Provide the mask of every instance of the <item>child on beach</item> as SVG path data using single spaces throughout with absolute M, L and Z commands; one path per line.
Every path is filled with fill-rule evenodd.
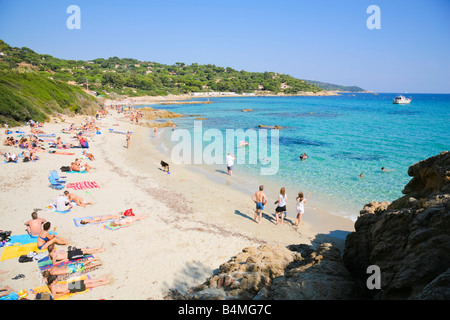
M 298 228 L 300 225 L 301 219 L 304 212 L 304 204 L 307 200 L 310 194 L 309 192 L 306 198 L 304 198 L 303 192 L 299 192 L 298 195 L 297 199 L 296 197 L 297 220 L 295 224 Z

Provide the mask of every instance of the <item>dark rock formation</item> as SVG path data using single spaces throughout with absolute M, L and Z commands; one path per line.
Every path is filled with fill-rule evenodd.
M 417 163 L 409 168 L 408 174 L 413 177 L 403 190 L 405 196 L 395 201 L 387 207 L 385 203 L 372 203 L 364 208 L 355 224 L 355 231 L 347 237 L 344 253 L 344 262 L 354 277 L 360 281 L 360 287 L 364 288 L 368 276 L 367 271 L 368 266 L 375 265 L 380 268 L 381 278 L 381 289 L 365 290 L 366 298 L 387 299 L 444 299 L 450 295 L 449 277 L 450 259 L 450 152 L 444 152 L 439 155 Z M 447 287 L 443 286 L 446 282 Z

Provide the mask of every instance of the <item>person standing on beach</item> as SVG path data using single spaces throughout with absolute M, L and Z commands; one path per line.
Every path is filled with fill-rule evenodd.
M 305 199 L 304 196 L 302 192 L 300 192 L 299 191 L 297 199 L 296 197 L 297 220 L 295 224 L 298 227 L 300 227 L 300 224 L 302 216 L 304 212 L 304 204 L 307 200 L 310 194 L 309 192 Z
M 231 153 L 227 153 L 229 154 L 226 157 L 227 173 L 227 174 L 231 176 L 232 176 L 232 171 L 234 163 L 235 157 L 235 155 L 231 155 Z
M 280 224 L 279 223 L 283 224 L 284 220 L 284 217 L 286 213 L 286 205 L 287 197 L 286 192 L 284 187 L 283 186 L 280 190 L 280 194 L 277 201 L 275 201 L 275 204 L 278 204 L 275 210 L 276 220 L 276 224 Z M 278 214 L 282 215 L 281 216 L 281 220 L 279 219 Z
M 267 198 L 263 191 L 264 190 L 264 186 L 262 185 L 260 186 L 259 187 L 259 191 L 255 192 L 255 194 L 250 198 L 255 202 L 256 206 L 255 213 L 253 221 L 256 221 L 256 217 L 259 215 L 258 224 L 262 223 L 261 222 L 262 215 L 262 211 L 264 208 L 264 206 L 267 202 Z
M 131 140 L 131 135 L 129 131 L 128 131 L 126 135 L 127 149 L 129 148 L 130 138 Z

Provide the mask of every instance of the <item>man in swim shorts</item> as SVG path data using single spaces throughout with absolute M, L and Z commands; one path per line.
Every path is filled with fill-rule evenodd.
M 259 187 L 259 191 L 255 192 L 255 194 L 251 197 L 254 202 L 255 202 L 256 206 L 255 213 L 253 221 L 256 221 L 256 218 L 259 214 L 258 224 L 261 224 L 262 212 L 264 210 L 264 206 L 267 202 L 267 198 L 263 191 L 264 190 L 264 186 L 262 185 L 260 186 Z

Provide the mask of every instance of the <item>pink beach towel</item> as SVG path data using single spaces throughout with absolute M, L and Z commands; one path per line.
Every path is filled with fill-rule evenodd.
M 67 188 L 71 188 L 75 190 L 79 190 L 95 188 L 99 188 L 99 186 L 96 182 L 84 181 L 86 182 L 69 183 L 67 186 Z

